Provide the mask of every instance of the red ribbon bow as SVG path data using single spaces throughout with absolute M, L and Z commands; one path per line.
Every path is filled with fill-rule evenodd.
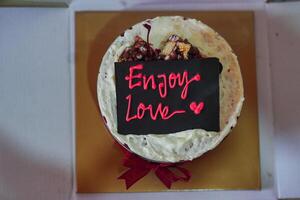
M 179 181 L 187 181 L 191 178 L 190 172 L 186 169 L 179 166 L 179 165 L 183 163 L 157 163 L 148 161 L 130 152 L 124 148 L 125 147 L 120 146 L 123 153 L 124 153 L 123 166 L 129 168 L 128 170 L 124 172 L 121 176 L 118 177 L 118 179 L 124 179 L 126 184 L 126 189 L 130 188 L 131 186 L 143 177 L 147 175 L 153 169 L 155 173 L 158 178 L 163 182 L 166 187 L 170 189 L 173 182 Z M 171 171 L 170 168 L 172 168 L 178 170 L 182 175 L 180 176 Z

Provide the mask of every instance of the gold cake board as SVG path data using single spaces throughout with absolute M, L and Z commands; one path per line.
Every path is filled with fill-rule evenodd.
M 148 18 L 165 15 L 179 15 L 200 20 L 210 26 L 226 39 L 233 49 L 238 58 L 243 76 L 245 93 L 245 102 L 237 125 L 218 147 L 197 159 L 184 165 L 191 173 L 193 178 L 188 182 L 177 182 L 172 185 L 172 190 L 228 189 L 260 189 L 260 181 L 259 144 L 256 80 L 254 35 L 254 12 L 199 12 L 140 12 L 77 12 L 75 16 L 75 40 L 76 45 L 75 76 L 76 81 L 75 85 L 76 135 L 76 166 L 77 192 L 82 193 L 113 192 L 135 192 L 168 191 L 152 171 L 128 190 L 126 190 L 123 180 L 116 179 L 126 168 L 122 166 L 122 152 L 114 145 L 114 141 L 106 129 L 101 118 L 97 98 L 96 85 L 99 68 L 102 57 L 113 40 L 125 30 L 135 24 Z

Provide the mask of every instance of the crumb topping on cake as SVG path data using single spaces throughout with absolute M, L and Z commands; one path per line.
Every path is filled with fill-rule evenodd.
M 132 46 L 126 48 L 120 56 L 118 62 L 132 61 L 140 61 L 163 60 L 184 60 L 197 58 L 199 59 L 203 58 L 203 57 L 197 48 L 192 45 L 187 39 L 183 39 L 173 33 L 164 43 L 162 50 L 158 49 L 159 48 L 154 48 L 152 44 L 145 41 L 139 36 L 135 36 L 135 40 Z

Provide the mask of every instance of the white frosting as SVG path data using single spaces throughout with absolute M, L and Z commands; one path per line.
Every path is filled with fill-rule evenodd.
M 136 135 L 132 134 L 126 135 L 119 134 L 117 130 L 116 92 L 114 74 L 114 64 L 118 59 L 120 55 L 126 47 L 131 46 L 134 40 L 135 35 L 140 35 L 144 40 L 147 34 L 147 30 L 140 23 L 125 32 L 124 37 L 119 36 L 112 44 L 107 51 L 102 60 L 100 71 L 98 77 L 97 89 L 98 97 L 101 113 L 106 119 L 108 128 L 112 135 L 122 144 L 126 144 L 131 151 L 147 159 L 160 162 L 177 162 L 185 160 L 191 160 L 216 147 L 237 123 L 237 117 L 240 113 L 244 99 L 244 97 L 241 97 L 235 108 L 234 112 L 228 120 L 228 122 L 220 132 L 206 131 L 202 129 L 195 129 L 182 131 L 170 134 L 162 134 Z M 154 27 L 156 18 L 151 21 L 153 25 L 150 36 L 150 41 L 156 48 L 160 48 L 160 42 L 165 40 L 170 34 L 175 33 L 176 30 L 171 30 L 170 27 L 164 25 L 160 20 L 159 29 Z M 197 27 L 201 23 L 201 28 L 205 29 L 207 27 L 200 22 L 195 20 L 189 19 L 190 23 L 196 23 Z M 154 35 L 160 35 L 160 37 L 151 37 Z

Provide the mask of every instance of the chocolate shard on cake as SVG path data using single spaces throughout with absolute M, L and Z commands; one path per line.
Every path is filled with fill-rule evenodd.
M 184 60 L 197 58 L 199 59 L 203 58 L 200 53 L 198 49 L 191 44 L 187 39 L 184 39 L 184 40 L 178 36 L 174 34 L 170 36 L 166 42 L 161 53 L 164 59 L 167 60 L 179 60 L 186 59 Z

